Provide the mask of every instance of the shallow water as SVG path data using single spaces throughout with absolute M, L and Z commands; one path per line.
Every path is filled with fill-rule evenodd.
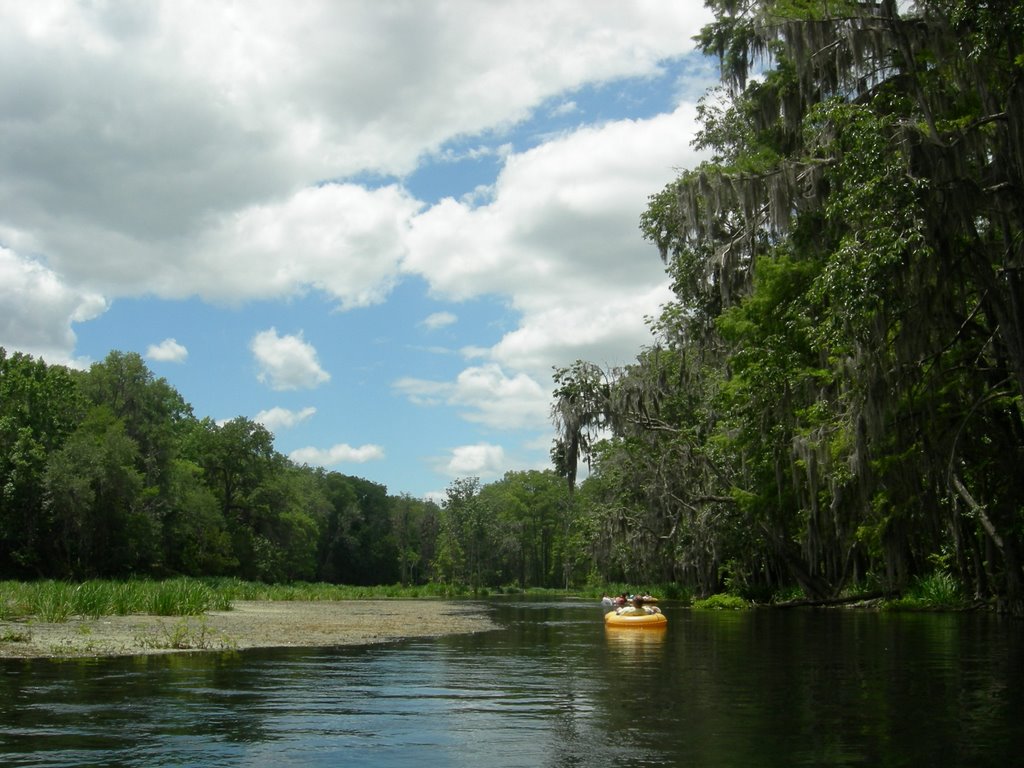
M 642 766 L 1009 766 L 1024 754 L 1024 650 L 1021 625 L 985 615 L 884 615 L 843 611 L 703 613 L 666 605 L 667 630 L 605 629 L 594 602 L 508 600 L 487 603 L 502 628 L 481 634 L 360 648 L 209 653 L 80 661 L 8 661 L 0 664 L 0 766 Z

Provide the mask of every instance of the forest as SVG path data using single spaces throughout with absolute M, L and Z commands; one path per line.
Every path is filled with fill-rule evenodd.
M 384 485 L 295 463 L 274 450 L 273 437 L 261 424 L 242 417 L 220 424 L 193 416 L 192 408 L 165 379 L 155 377 L 139 354 L 116 352 L 82 372 L 0 349 L 0 579 L 67 579 L 192 576 L 228 576 L 272 583 L 302 581 L 357 585 L 440 583 L 475 589 L 489 585 L 560 586 L 570 580 L 577 556 L 566 551 L 568 488 L 554 472 L 519 471 L 483 488 L 475 477 L 453 482 L 442 505 L 405 495 L 390 496 Z
M 1016 1 L 710 0 L 716 19 L 699 34 L 699 47 L 721 62 L 721 86 L 702 98 L 697 142 L 709 158 L 652 195 L 640 227 L 666 264 L 676 298 L 649 321 L 654 341 L 628 365 L 612 370 L 581 360 L 556 371 L 557 467 L 571 478 L 581 460 L 591 467 L 578 495 L 605 536 L 595 567 L 632 562 L 650 578 L 688 583 L 697 591 L 769 594 L 794 585 L 809 599 L 825 601 L 855 592 L 899 593 L 920 580 L 940 575 L 971 599 L 1019 616 L 1024 612 L 1021 562 L 1024 513 L 1022 390 L 1024 383 L 1024 4 Z
M 674 585 L 701 597 L 725 592 L 761 601 L 789 595 L 823 602 L 857 594 L 897 595 L 924 579 L 941 577 L 969 600 L 1024 616 L 1024 291 L 1024 1 L 707 0 L 716 18 L 698 35 L 698 48 L 721 63 L 721 85 L 700 100 L 697 144 L 707 159 L 652 193 L 638 227 L 671 278 L 675 299 L 649 320 L 651 340 L 628 365 L 611 368 L 581 359 L 554 370 L 552 469 L 510 473 L 490 485 L 471 477 L 454 481 L 441 504 L 396 495 L 370 481 L 296 464 L 276 452 L 269 431 L 244 417 L 222 424 L 197 416 L 168 382 L 154 377 L 138 354 L 116 352 L 82 372 L 0 350 L 0 579 L 226 575 L 252 580 L 564 587 L 615 582 Z

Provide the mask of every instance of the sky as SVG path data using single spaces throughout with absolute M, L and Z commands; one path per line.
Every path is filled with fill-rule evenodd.
M 0 347 L 82 369 L 116 351 L 140 353 L 151 371 L 178 390 L 198 417 L 225 421 L 244 415 L 272 431 L 276 449 L 295 461 L 383 483 L 391 494 L 440 499 L 453 480 L 476 476 L 485 485 L 512 471 L 550 468 L 552 371 L 580 359 L 610 366 L 629 363 L 652 338 L 645 320 L 673 297 L 656 248 L 638 230 L 648 198 L 702 158 L 692 147 L 697 99 L 718 80 L 717 63 L 695 52 L 692 37 L 711 19 L 701 0 L 481 0 L 246 0 L 0 0 Z

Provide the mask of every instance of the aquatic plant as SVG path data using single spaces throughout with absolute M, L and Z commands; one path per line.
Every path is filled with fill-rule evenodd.
M 934 610 L 953 610 L 962 609 L 967 603 L 959 584 L 949 573 L 939 571 L 926 576 L 916 578 L 903 596 L 884 602 L 883 609 L 893 611 Z
M 692 605 L 692 608 L 698 610 L 745 610 L 750 608 L 751 604 L 739 596 L 721 593 L 713 595 L 705 599 L 699 600 L 695 600 Z

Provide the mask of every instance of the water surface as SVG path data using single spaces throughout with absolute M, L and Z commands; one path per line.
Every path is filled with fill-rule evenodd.
M 1024 755 L 1024 656 L 1021 625 L 986 615 L 895 615 L 841 611 L 695 612 L 668 604 L 669 627 L 665 630 L 605 629 L 594 602 L 508 599 L 487 603 L 502 628 L 480 634 L 358 648 L 207 653 L 77 661 L 6 661 L 0 664 L 0 765 L 11 766 L 515 766 L 1009 766 Z

